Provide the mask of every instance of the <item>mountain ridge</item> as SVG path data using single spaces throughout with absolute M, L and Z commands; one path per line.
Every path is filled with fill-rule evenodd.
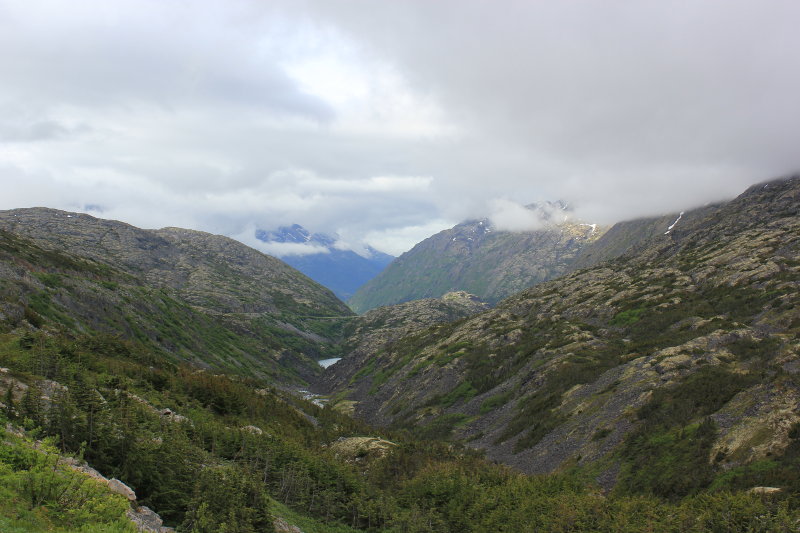
M 427 238 L 389 264 L 384 271 L 360 288 L 347 302 L 359 314 L 377 306 L 394 304 L 419 298 L 438 297 L 448 292 L 461 290 L 474 294 L 491 305 L 523 289 L 562 274 L 577 254 L 603 235 L 606 228 L 556 217 L 552 213 L 564 210 L 565 206 L 558 209 L 546 209 L 540 220 L 542 227 L 536 230 L 515 232 L 495 230 L 489 219 L 467 221 Z
M 96 330 L 121 333 L 158 347 L 175 360 L 187 359 L 199 364 L 261 373 L 284 374 L 286 379 L 308 379 L 320 372 L 312 358 L 326 355 L 332 348 L 332 340 L 322 338 L 335 333 L 329 324 L 312 317 L 349 316 L 353 313 L 329 291 L 279 260 L 252 249 L 232 239 L 203 232 L 174 228 L 143 230 L 127 224 L 64 211 L 36 208 L 0 212 L 0 228 L 3 232 L 3 261 L 4 281 L 1 293 L 6 315 L 43 323 L 54 322 L 61 327 L 77 331 Z M 180 343 L 168 342 L 170 327 L 185 332 Z

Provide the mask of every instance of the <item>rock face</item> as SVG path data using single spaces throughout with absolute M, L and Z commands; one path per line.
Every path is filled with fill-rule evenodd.
M 348 302 L 352 309 L 360 313 L 379 306 L 389 305 L 422 298 L 439 297 L 448 292 L 462 290 L 473 294 L 491 304 L 533 285 L 546 281 L 564 273 L 580 252 L 603 234 L 606 228 L 569 221 L 562 206 L 530 206 L 546 214 L 542 229 L 522 232 L 497 231 L 487 219 L 463 223 L 430 237 L 396 259 L 380 274 L 360 288 Z
M 113 479 L 108 480 L 108 487 L 113 493 L 122 495 L 132 502 L 136 500 L 136 495 L 134 491 L 129 487 L 122 482 L 115 478 L 111 478 Z
M 138 531 L 148 533 L 171 533 L 175 529 L 163 526 L 163 522 L 160 516 L 146 506 L 142 506 L 136 509 L 130 509 L 127 513 L 128 518 L 131 520 Z
M 530 473 L 550 472 L 573 464 L 610 463 L 626 438 L 641 426 L 640 408 L 659 409 L 650 401 L 676 390 L 699 391 L 702 417 L 681 422 L 700 424 L 706 416 L 716 427 L 715 441 L 707 453 L 723 470 L 779 453 L 788 443 L 790 428 L 800 421 L 800 387 L 796 378 L 800 366 L 800 176 L 753 186 L 735 200 L 676 219 L 646 222 L 647 228 L 608 231 L 620 245 L 609 256 L 620 256 L 523 291 L 489 310 L 458 321 L 425 328 L 421 325 L 380 341 L 370 341 L 367 329 L 353 348 L 355 366 L 335 365 L 326 377 L 360 417 L 372 423 L 417 429 L 425 436 L 461 438 L 473 447 L 485 449 L 488 457 Z M 605 486 L 613 486 L 616 475 L 613 463 L 599 479 Z M 712 402 L 710 391 L 723 388 L 729 392 Z M 636 237 L 630 246 L 621 246 L 623 234 Z M 385 308 L 389 322 L 392 308 Z
M 353 313 L 332 293 L 284 263 L 226 237 L 182 229 L 144 230 L 119 222 L 94 218 L 88 215 L 41 208 L 0 211 L 0 325 L 33 327 L 54 326 L 78 333 L 88 330 L 103 331 L 146 343 L 171 358 L 209 367 L 289 379 L 312 378 L 321 371 L 313 360 L 326 355 L 333 342 L 321 335 L 336 317 L 346 318 Z M 314 317 L 325 317 L 322 323 Z

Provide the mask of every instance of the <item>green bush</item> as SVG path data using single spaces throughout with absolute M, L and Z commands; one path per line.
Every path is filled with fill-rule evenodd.
M 264 489 L 264 485 L 240 469 L 229 467 L 210 467 L 202 470 L 196 483 L 192 500 L 189 506 L 190 510 L 182 526 L 185 530 L 198 533 L 250 533 L 274 531 L 269 506 L 269 498 Z
M 36 448 L 31 442 L 10 434 L 0 435 L 3 443 L 0 447 L 0 514 L 24 517 L 19 526 L 21 531 L 28 531 L 27 527 L 32 527 L 31 531 L 50 530 L 52 526 L 83 531 L 119 531 L 132 532 L 136 530 L 124 515 L 130 504 L 124 497 L 110 493 L 106 484 L 74 471 L 60 463 L 57 451 L 47 443 L 39 443 Z
M 611 325 L 618 326 L 628 326 L 638 322 L 645 309 L 643 308 L 634 308 L 636 309 L 631 309 L 617 313 L 610 322 Z

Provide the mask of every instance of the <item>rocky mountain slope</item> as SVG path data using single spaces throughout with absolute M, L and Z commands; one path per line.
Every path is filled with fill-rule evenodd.
M 675 532 L 675 523 L 685 532 L 726 531 L 792 532 L 800 519 L 800 511 L 786 504 L 792 500 L 776 490 L 706 492 L 671 501 L 645 493 L 603 495 L 578 472 L 543 477 L 522 475 L 451 443 L 415 440 L 406 432 L 388 434 L 269 386 L 268 382 L 202 371 L 188 365 L 172 364 L 140 342 L 87 334 L 75 336 L 20 327 L 0 336 L 0 530 L 12 532 L 169 531 L 169 526 L 198 533 L 275 531 L 291 533 L 424 532 L 461 533 L 495 531 L 630 531 Z M 80 454 L 81 462 L 63 456 Z M 123 496 L 109 494 L 111 487 Z
M 683 227 L 712 215 L 721 206 L 717 205 L 709 205 L 693 209 L 678 213 L 672 213 L 660 216 L 619 222 L 615 224 L 595 241 L 583 248 L 567 268 L 567 272 L 571 272 L 596 265 L 616 258 L 626 254 L 633 255 L 638 251 L 649 246 L 654 239 L 662 239 L 662 235 L 668 235 L 674 231 L 682 231 Z
M 357 415 L 372 423 L 414 429 L 420 436 L 455 438 L 487 451 L 487 456 L 529 473 L 548 472 L 579 466 L 593 472 L 604 487 L 633 492 L 644 487 L 668 498 L 726 480 L 758 479 L 781 484 L 781 469 L 794 468 L 793 441 L 800 433 L 800 298 L 800 178 L 794 177 L 754 186 L 730 203 L 708 207 L 661 228 L 652 220 L 644 228 L 618 227 L 608 234 L 638 236 L 627 254 L 523 291 L 489 311 L 403 337 L 370 354 L 354 375 L 351 366 L 338 364 L 329 369 L 329 382 L 339 383 L 339 396 L 351 401 Z
M 563 274 L 578 254 L 603 234 L 605 228 L 565 220 L 560 207 L 541 211 L 546 214 L 542 229 L 522 232 L 496 231 L 488 219 L 465 222 L 426 239 L 396 259 L 381 273 L 358 290 L 348 302 L 351 308 L 360 313 L 382 305 L 388 305 L 421 298 L 438 297 L 450 291 L 466 291 L 491 304 L 526 288 Z
M 287 227 L 281 227 L 274 231 L 257 231 L 255 237 L 264 242 L 308 244 L 314 245 L 323 250 L 319 253 L 296 255 L 286 254 L 277 254 L 283 261 L 334 292 L 344 302 L 353 295 L 357 289 L 376 276 L 395 258 L 370 247 L 365 250 L 368 255 L 364 256 L 350 250 L 337 249 L 336 245 L 337 237 L 324 234 L 311 233 L 300 225 L 295 224 Z
M 317 384 L 318 388 L 329 392 L 351 386 L 373 388 L 374 383 L 359 380 L 357 376 L 370 373 L 370 360 L 374 364 L 373 355 L 380 352 L 397 340 L 412 334 L 434 327 L 438 324 L 448 323 L 488 310 L 488 305 L 468 293 L 462 291 L 448 293 L 440 298 L 427 298 L 374 309 L 348 322 L 343 332 L 344 343 L 341 352 L 348 355 L 337 363 L 337 371 L 324 374 L 322 383 Z
M 0 211 L 0 311 L 5 322 L 14 326 L 24 320 L 38 326 L 49 325 L 79 332 L 104 331 L 147 342 L 175 359 L 259 374 L 294 374 L 309 378 L 318 371 L 312 358 L 324 355 L 332 343 L 325 338 L 331 327 L 331 317 L 346 317 L 352 313 L 332 293 L 280 261 L 226 237 L 182 229 L 144 230 L 119 222 L 94 218 L 88 215 L 41 208 Z
M 150 531 L 165 525 L 188 531 L 440 532 L 531 531 L 794 531 L 800 523 L 800 425 L 798 411 L 798 212 L 800 185 L 796 179 L 751 189 L 740 200 L 657 241 L 641 241 L 635 254 L 530 289 L 489 310 L 465 292 L 376 310 L 359 317 L 342 315 L 314 300 L 275 297 L 266 280 L 237 279 L 235 258 L 249 253 L 197 234 L 203 242 L 162 249 L 151 264 L 182 263 L 186 275 L 213 276 L 215 257 L 235 263 L 206 287 L 165 271 L 164 284 L 146 268 L 78 253 L 80 238 L 67 249 L 49 234 L 39 242 L 0 228 L 0 529 L 12 531 L 127 531 L 132 511 L 146 511 Z M 330 369 L 335 402 L 369 418 L 399 427 L 402 431 L 372 428 L 276 385 L 293 357 L 297 373 L 325 323 L 329 332 L 346 330 L 350 355 Z M 274 298 L 261 312 L 243 312 L 237 282 Z M 457 442 L 437 442 L 436 437 L 461 439 L 527 472 L 562 470 L 551 476 L 526 476 L 491 461 Z M 56 460 L 62 455 L 78 455 L 89 464 L 68 463 L 118 481 L 94 483 Z M 107 493 L 111 484 L 125 491 L 130 504 Z

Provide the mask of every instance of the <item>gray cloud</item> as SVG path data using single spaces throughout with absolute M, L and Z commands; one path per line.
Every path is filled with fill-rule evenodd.
M 0 0 L 0 182 L 4 187 L 0 208 L 42 205 L 78 210 L 97 205 L 94 213 L 148 227 L 178 225 L 241 237 L 253 228 L 301 223 L 313 231 L 339 232 L 352 247 L 363 241 L 397 254 L 425 234 L 465 218 L 507 213 L 509 228 L 529 223 L 508 205 L 563 199 L 587 220 L 606 223 L 637 216 L 677 210 L 734 195 L 751 183 L 798 169 L 800 71 L 799 4 L 791 1 L 591 2 L 485 2 L 477 0 L 382 2 L 355 1 L 260 2 L 241 0 L 180 3 L 154 1 L 78 2 Z
M 592 194 L 580 199 L 584 203 L 594 198 L 619 204 L 618 196 L 630 203 L 641 203 L 641 188 L 655 198 L 644 200 L 645 209 L 671 209 L 677 203 L 704 201 L 716 190 L 716 196 L 732 195 L 749 182 L 798 167 L 797 136 L 790 125 L 800 117 L 793 95 L 800 89 L 800 58 L 793 52 L 800 40 L 793 27 L 800 14 L 800 5 L 793 2 L 588 2 L 517 2 L 489 3 L 469 0 L 464 2 L 403 2 L 376 13 L 357 5 L 347 12 L 331 9 L 331 16 L 405 66 L 415 83 L 435 93 L 453 114 L 463 118 L 468 132 L 487 145 L 483 153 L 465 152 L 473 168 L 499 185 L 517 186 L 523 194 L 567 195 L 589 185 Z M 517 158 L 501 177 L 491 173 L 504 151 Z

